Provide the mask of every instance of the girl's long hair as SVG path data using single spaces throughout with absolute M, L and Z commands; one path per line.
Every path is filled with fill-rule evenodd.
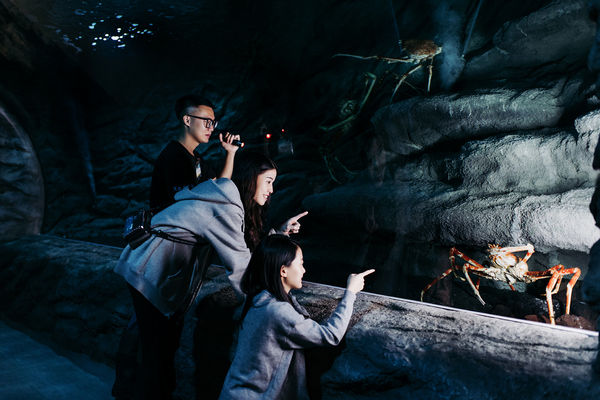
M 263 154 L 250 152 L 244 152 L 236 157 L 232 178 L 240 193 L 245 212 L 245 225 L 244 234 L 246 243 L 251 252 L 255 249 L 264 233 L 264 218 L 269 201 L 263 206 L 258 205 L 254 200 L 257 184 L 257 180 L 258 176 L 268 170 L 274 169 L 277 170 L 276 164 L 269 158 Z
M 280 271 L 282 266 L 289 266 L 295 258 L 299 246 L 295 241 L 284 235 L 275 234 L 268 236 L 261 241 L 252 254 L 249 264 L 241 280 L 241 289 L 247 296 L 242 315 L 242 320 L 251 306 L 254 296 L 264 290 L 266 290 L 278 300 L 282 301 L 291 302 L 291 298 L 284 288 L 281 279 Z

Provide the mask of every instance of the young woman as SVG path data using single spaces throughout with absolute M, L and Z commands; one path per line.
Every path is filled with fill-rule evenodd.
M 273 184 L 277 175 L 277 167 L 269 158 L 257 153 L 243 153 L 238 156 L 232 178 L 240 190 L 241 196 L 245 211 L 245 225 L 244 236 L 247 247 L 252 251 L 256 248 L 261 239 L 268 234 L 264 226 L 264 218 L 269 200 L 273 190 Z M 300 226 L 299 219 L 305 216 L 309 212 L 303 212 L 289 219 L 278 229 L 269 229 L 269 234 L 278 233 L 286 235 L 299 232 Z
M 323 345 L 337 345 L 345 334 L 351 315 L 356 294 L 364 288 L 364 277 L 375 270 L 370 270 L 349 276 L 344 296 L 330 318 L 325 323 L 320 324 L 310 319 L 307 312 L 289 292 L 302 287 L 302 277 L 304 273 L 302 251 L 296 243 L 284 235 L 272 235 L 263 240 L 253 254 L 241 283 L 241 288 L 247 295 L 242 316 L 242 324 L 235 356 L 221 392 L 220 399 L 301 399 L 308 398 L 305 374 L 303 349 Z
M 251 238 L 259 237 L 262 227 L 262 210 L 273 192 L 273 185 L 277 172 L 275 164 L 265 156 L 258 154 L 247 154 L 236 161 L 233 181 L 225 178 L 203 182 L 193 188 L 180 190 L 175 196 L 176 202 L 159 213 L 152 218 L 152 228 L 169 235 L 156 234 L 134 249 L 126 246 L 114 271 L 128 282 L 139 327 L 142 350 L 142 363 L 138 374 L 136 395 L 141 399 L 169 399 L 175 387 L 174 355 L 179 345 L 185 312 L 198 294 L 211 252 L 215 251 L 228 271 L 228 277 L 236 292 L 240 293 L 240 281 L 250 258 L 250 252 L 244 236 Z M 298 223 L 292 219 L 286 224 L 291 232 Z

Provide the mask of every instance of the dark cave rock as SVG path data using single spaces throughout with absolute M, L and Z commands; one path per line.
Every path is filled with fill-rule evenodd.
M 520 19 L 506 22 L 493 38 L 493 47 L 482 54 L 476 56 L 467 62 L 462 78 L 466 81 L 473 79 L 481 80 L 526 78 L 534 72 L 538 75 L 562 72 L 567 67 L 585 62 L 589 50 L 593 43 L 596 29 L 594 22 L 588 16 L 588 1 L 583 0 L 569 1 L 558 0 Z
M 586 252 L 600 235 L 587 208 L 593 189 L 578 189 L 555 195 L 523 195 L 516 193 L 501 195 L 468 196 L 464 192 L 436 194 L 432 191 L 411 192 L 411 184 L 396 183 L 381 186 L 365 185 L 344 187 L 326 193 L 309 196 L 303 202 L 306 209 L 318 216 L 327 215 L 333 225 L 340 224 L 357 227 L 364 226 L 366 218 L 365 210 L 370 210 L 379 229 L 428 241 L 435 241 L 447 244 L 463 243 L 486 246 L 490 239 L 502 244 L 532 243 L 541 252 L 559 249 Z
M 573 129 L 554 133 L 541 131 L 530 132 L 469 142 L 463 146 L 457 161 L 451 161 L 460 171 L 448 170 L 448 175 L 461 181 L 460 188 L 468 189 L 473 193 L 483 192 L 492 193 L 500 193 L 507 191 L 534 194 L 547 194 L 563 192 L 574 188 L 591 187 L 597 175 L 592 168 L 593 150 L 598 140 L 598 131 L 577 133 Z
M 463 204 L 446 207 L 442 212 L 433 213 L 440 223 L 440 238 L 443 243 L 467 243 L 485 246 L 492 237 L 499 243 L 533 243 L 538 250 L 543 252 L 559 249 L 586 252 L 600 234 L 593 223 L 587 207 L 592 190 L 578 189 L 555 195 L 527 196 L 516 194 L 510 194 L 484 198 L 467 198 Z
M 370 398 L 392 398 L 396 397 L 435 398 L 442 393 L 462 398 L 504 398 L 514 395 L 532 399 L 543 398 L 551 393 L 550 397 L 557 398 L 570 392 L 563 387 L 565 381 L 558 383 L 558 388 L 547 391 L 539 388 L 556 380 L 562 381 L 564 375 L 563 364 L 575 369 L 579 363 L 578 357 L 555 358 L 547 356 L 567 343 L 555 337 L 561 345 L 551 344 L 552 349 L 530 349 L 524 344 L 533 341 L 545 341 L 544 335 L 528 329 L 540 326 L 535 324 L 521 326 L 519 333 L 512 332 L 502 319 L 497 319 L 490 324 L 477 318 L 475 314 L 462 313 L 458 322 L 453 314 L 446 314 L 444 318 L 425 321 L 425 313 L 414 314 L 407 312 L 413 303 L 404 304 L 400 315 L 384 306 L 385 302 L 380 300 L 370 305 L 380 305 L 369 310 L 346 336 L 347 350 L 334 362 L 333 367 L 323 378 L 325 398 L 343 398 L 368 391 Z M 543 371 L 541 380 L 528 374 L 531 369 Z M 500 333 L 496 340 L 487 341 L 493 331 Z M 581 379 L 582 371 L 568 375 L 574 379 Z M 358 371 L 351 366 L 358 362 L 363 367 Z M 491 382 L 498 377 L 502 383 L 501 387 Z M 586 395 L 584 391 L 572 396 Z M 589 345 L 595 346 L 593 338 Z M 541 356 L 544 362 L 538 361 Z
M 30 46 L 28 34 L 26 30 L 31 29 L 33 24 L 26 19 L 18 12 L 17 7 L 13 4 L 3 2 L 0 6 L 0 19 L 4 34 L 0 43 L 0 54 L 3 58 L 12 62 L 16 62 L 29 68 L 33 67 L 35 56 L 35 46 Z
M 590 257 L 588 273 L 582 289 L 583 294 L 583 298 L 595 311 L 600 311 L 600 241 L 597 241 L 592 247 L 590 251 Z
M 8 318 L 50 335 L 55 342 L 67 349 L 85 353 L 100 361 L 112 364 L 115 350 L 118 343 L 117 328 L 126 324 L 132 309 L 125 286 L 117 281 L 115 275 L 111 272 L 118 258 L 119 249 L 98 245 L 90 245 L 84 242 L 66 240 L 50 236 L 25 236 L 13 242 L 5 242 L 1 245 L 3 257 L 0 279 L 3 283 L 0 297 L 1 313 Z
M 595 330 L 595 323 L 589 320 L 579 316 L 571 314 L 564 314 L 557 318 L 556 323 L 559 325 L 565 326 L 573 328 L 591 330 Z
M 570 82 L 561 82 L 549 89 L 540 88 L 523 90 L 511 89 L 480 89 L 467 93 L 443 94 L 430 97 L 416 97 L 389 105 L 378 110 L 371 120 L 385 149 L 397 154 L 406 155 L 419 152 L 438 143 L 465 142 L 471 139 L 481 138 L 513 131 L 521 131 L 555 126 L 562 116 L 566 108 L 573 100 L 574 92 L 582 84 L 577 80 Z
M 382 180 L 361 179 L 330 191 L 305 197 L 303 204 L 312 214 L 328 218 L 333 226 L 348 226 L 365 230 L 367 225 L 373 225 L 374 229 L 409 236 L 414 240 L 449 244 L 486 245 L 491 239 L 500 243 L 533 243 L 538 251 L 571 250 L 587 252 L 599 235 L 588 207 L 596 174 L 592 167 L 593 155 L 599 132 L 596 113 L 589 113 L 575 120 L 576 129 L 552 130 L 546 129 L 493 137 L 468 142 L 456 152 L 429 153 L 414 161 L 387 163 L 390 178 Z
M 26 234 L 40 234 L 44 212 L 44 185 L 42 173 L 37 157 L 30 138 L 13 116 L 8 113 L 0 102 L 0 166 L 2 170 L 0 177 L 0 202 L 3 206 L 0 210 L 0 240 L 10 240 Z

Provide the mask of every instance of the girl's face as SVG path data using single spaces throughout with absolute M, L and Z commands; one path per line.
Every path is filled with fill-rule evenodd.
M 258 205 L 262 206 L 266 203 L 270 196 L 273 192 L 273 184 L 275 180 L 278 172 L 274 169 L 270 169 L 265 171 L 257 176 L 256 192 L 253 198 Z
M 301 249 L 298 247 L 296 251 L 296 255 L 295 259 L 291 262 L 289 266 L 282 266 L 280 271 L 282 283 L 285 290 L 287 294 L 292 289 L 298 289 L 302 287 L 302 278 L 305 272 L 303 265 L 303 255 Z

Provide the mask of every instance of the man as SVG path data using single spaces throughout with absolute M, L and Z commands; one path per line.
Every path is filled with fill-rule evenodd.
M 217 125 L 212 103 L 196 95 L 187 95 L 177 100 L 175 107 L 175 111 L 177 118 L 181 125 L 181 133 L 179 139 L 172 141 L 163 149 L 155 163 L 150 192 L 150 208 L 160 211 L 174 202 L 173 196 L 178 191 L 189 186 L 194 186 L 203 181 L 217 177 L 231 178 L 235 154 L 239 147 L 232 144 L 232 140 L 239 140 L 239 135 L 219 134 L 219 138 L 222 146 L 226 151 L 225 163 L 220 175 L 216 175 L 211 167 L 199 156 L 193 152 L 199 144 L 208 142 L 213 131 Z
M 215 118 L 214 108 L 211 102 L 197 95 L 186 95 L 177 100 L 175 106 L 175 114 L 181 125 L 179 138 L 168 143 L 159 155 L 155 163 L 152 178 L 150 193 L 150 207 L 154 213 L 162 210 L 175 202 L 174 197 L 175 193 L 187 187 L 192 187 L 203 181 L 218 177 L 231 178 L 235 154 L 239 147 L 232 144 L 233 140 L 240 140 L 239 135 L 219 134 L 219 140 L 226 153 L 224 166 L 219 176 L 214 173 L 214 169 L 195 152 L 196 147 L 202 143 L 207 143 L 218 123 Z M 113 396 L 118 399 L 131 399 L 134 395 L 135 386 L 144 383 L 136 382 L 136 372 L 138 368 L 138 359 L 139 333 L 136 318 L 134 314 L 122 336 L 117 354 L 116 365 L 116 378 L 112 391 Z M 172 329 L 168 335 L 172 338 L 173 347 L 178 348 L 179 338 L 183 327 L 182 321 L 172 324 Z M 170 376 L 164 378 L 169 380 L 174 389 L 175 382 L 174 371 L 170 371 Z

